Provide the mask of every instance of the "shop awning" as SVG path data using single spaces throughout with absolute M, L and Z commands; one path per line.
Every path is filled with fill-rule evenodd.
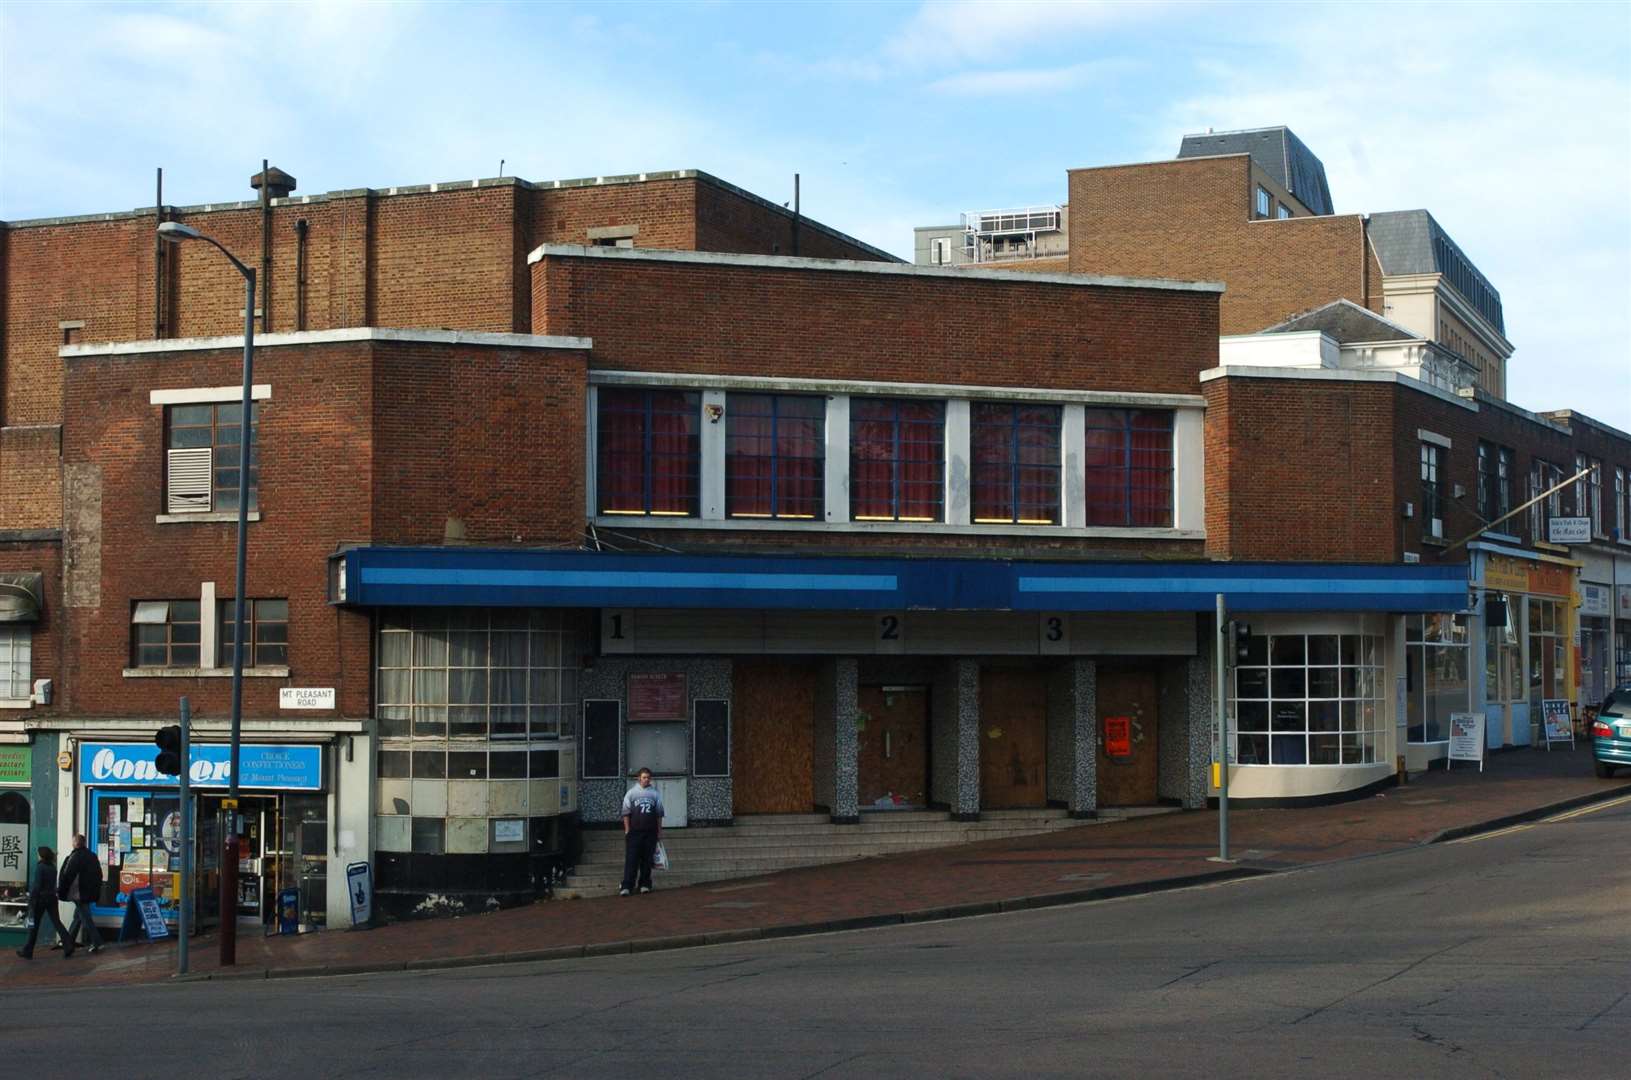
M 1453 612 L 1467 607 L 1467 566 L 1206 562 L 1113 562 L 863 558 L 797 558 L 751 555 L 711 556 L 496 549 L 365 547 L 331 557 L 331 601 L 354 607 L 413 606 L 698 608 L 900 611 L 1213 611 L 1216 594 L 1223 592 L 1232 611 Z
M 41 617 L 44 601 L 44 575 L 40 572 L 10 572 L 0 574 L 0 622 L 37 622 Z

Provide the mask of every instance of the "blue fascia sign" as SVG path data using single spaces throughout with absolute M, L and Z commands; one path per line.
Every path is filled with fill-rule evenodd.
M 241 744 L 240 749 L 240 789 L 321 791 L 323 787 L 321 745 Z M 156 747 L 151 743 L 81 743 L 79 781 L 86 786 L 163 788 L 176 786 L 178 778 L 159 773 L 155 765 Z M 230 749 L 229 745 L 193 743 L 190 748 L 189 783 L 196 788 L 224 789 L 230 787 Z

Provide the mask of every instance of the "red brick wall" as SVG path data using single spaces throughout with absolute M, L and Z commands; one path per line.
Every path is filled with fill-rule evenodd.
M 0 492 L 4 492 L 4 527 L 14 529 L 55 528 L 61 519 L 60 427 L 55 424 L 0 428 Z
M 1393 388 L 1385 384 L 1232 377 L 1203 384 L 1208 406 L 1206 421 L 1206 488 L 1207 554 L 1213 557 L 1246 560 L 1320 560 L 1395 563 L 1399 558 L 1399 522 L 1393 502 Z
M 1604 464 L 1603 514 L 1611 526 L 1613 467 L 1631 468 L 1631 442 L 1583 423 L 1567 434 L 1516 411 L 1482 402 L 1476 410 L 1405 384 L 1231 377 L 1206 383 L 1207 523 L 1209 556 L 1242 559 L 1400 561 L 1404 552 L 1419 553 L 1423 562 L 1467 562 L 1466 547 L 1448 547 L 1484 526 L 1477 512 L 1477 456 L 1479 440 L 1514 450 L 1510 504 L 1514 509 L 1528 499 L 1527 477 L 1537 457 L 1572 473 L 1577 447 Z M 1450 440 L 1440 451 L 1441 538 L 1431 538 L 1425 517 L 1420 457 L 1423 430 Z M 1498 529 L 1531 542 L 1526 512 Z M 1563 493 L 1562 511 L 1574 513 L 1573 488 Z M 1413 504 L 1412 518 L 1402 517 L 1405 503 Z
M 1251 333 L 1341 297 L 1381 311 L 1381 270 L 1364 239 L 1361 219 L 1353 215 L 1250 221 L 1251 174 L 1249 157 L 1239 156 L 1072 170 L 1068 175 L 1071 216 L 1070 269 L 1074 272 L 1223 282 L 1226 286 L 1220 310 L 1221 334 Z
M 129 665 L 132 602 L 142 599 L 198 599 L 200 582 L 213 581 L 220 600 L 233 596 L 236 526 L 230 522 L 161 524 L 164 457 L 164 407 L 148 403 L 149 389 L 232 385 L 239 377 L 241 352 L 226 350 L 69 360 L 66 385 L 69 421 L 64 430 L 65 463 L 100 468 L 100 605 L 71 609 L 66 709 L 78 714 L 162 714 L 174 711 L 178 694 L 189 694 L 196 715 L 222 717 L 229 709 L 230 679 L 126 678 L 120 672 Z M 291 685 L 336 685 L 342 713 L 364 715 L 368 707 L 368 617 L 331 608 L 326 599 L 326 557 L 343 543 L 366 540 L 370 532 L 369 477 L 370 348 L 366 342 L 301 349 L 266 348 L 257 353 L 256 383 L 270 383 L 273 397 L 262 405 L 260 521 L 249 526 L 247 596 L 289 598 Z M 247 716 L 277 715 L 277 688 L 286 680 L 253 678 L 245 680 L 244 709 Z
M 1045 284 L 1018 275 L 1013 281 L 933 275 L 852 273 L 708 263 L 655 262 L 637 258 L 550 256 L 533 265 L 534 332 L 593 337 L 595 368 L 604 369 L 911 381 L 998 386 L 1198 393 L 1197 373 L 1217 363 L 1215 293 Z
M 50 679 L 54 682 L 52 704 L 48 706 L 35 705 L 25 712 L 0 712 L 4 719 L 21 719 L 61 713 L 63 634 L 65 615 L 61 605 L 61 546 L 58 540 L 44 537 L 23 539 L 21 533 L 0 533 L 0 573 L 23 572 L 43 573 L 45 597 L 40 621 L 30 625 L 31 659 L 31 680 Z
M 446 540 L 480 544 L 578 545 L 584 532 L 587 358 L 584 352 L 391 344 L 377 349 L 373 377 L 373 539 L 390 544 L 441 544 Z
M 716 184 L 701 183 L 696 186 L 695 220 L 696 224 L 695 249 L 706 251 L 795 255 L 802 257 L 874 261 L 879 257 L 863 246 L 853 243 L 805 218 L 796 224 L 791 213 Z M 642 243 L 639 247 L 668 246 Z
M 245 680 L 245 715 L 275 715 L 278 685 L 335 685 L 345 714 L 364 715 L 369 707 L 369 618 L 327 604 L 327 557 L 348 543 L 444 543 L 450 518 L 458 522 L 468 543 L 576 544 L 583 529 L 583 409 L 586 365 L 582 352 L 425 343 L 364 341 L 266 348 L 258 351 L 255 382 L 271 384 L 272 397 L 262 405 L 260 521 L 250 525 L 247 596 L 288 598 L 290 603 L 290 678 Z M 229 679 L 128 677 L 131 604 L 138 599 L 197 599 L 200 582 L 214 581 L 219 599 L 231 598 L 235 571 L 234 523 L 161 523 L 164 456 L 163 406 L 148 404 L 151 389 L 233 385 L 242 357 L 235 349 L 73 359 L 68 364 L 65 463 L 100 468 L 100 605 L 72 609 L 67 708 L 84 715 L 165 713 L 186 692 L 201 715 L 219 715 L 228 706 Z

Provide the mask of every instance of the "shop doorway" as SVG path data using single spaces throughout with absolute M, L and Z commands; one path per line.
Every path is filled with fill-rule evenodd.
M 1023 668 L 982 667 L 980 678 L 980 805 L 982 809 L 1040 808 L 1046 806 L 1046 726 L 1047 696 L 1046 681 L 1041 672 Z
M 929 695 L 925 686 L 863 686 L 858 688 L 857 751 L 858 809 L 922 808 L 927 805 L 928 763 Z
M 732 734 L 733 812 L 739 814 L 809 813 L 813 805 L 813 734 L 818 670 L 811 663 L 736 661 L 733 666 L 732 706 L 734 730 Z
M 1158 687 L 1156 670 L 1144 666 L 1100 664 L 1097 669 L 1097 803 L 1104 807 L 1153 805 L 1158 801 Z
M 327 822 L 326 795 L 239 794 L 237 813 L 241 816 L 237 904 L 239 925 L 260 924 L 270 932 L 277 930 L 280 894 L 291 889 L 298 901 L 297 922 L 304 929 L 326 924 Z M 221 794 L 209 794 L 198 798 L 198 917 L 202 925 L 217 925 L 220 919 L 220 860 L 225 813 Z

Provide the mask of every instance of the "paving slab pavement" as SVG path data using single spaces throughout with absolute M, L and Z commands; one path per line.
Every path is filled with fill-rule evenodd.
M 193 938 L 191 978 L 260 979 L 532 961 L 691 946 L 1014 910 L 1174 888 L 1227 877 L 1278 872 L 1437 842 L 1631 793 L 1631 775 L 1605 780 L 1594 777 L 1589 748 L 1515 751 L 1493 754 L 1482 775 L 1470 763 L 1416 777 L 1408 784 L 1356 801 L 1292 809 L 1230 809 L 1231 865 L 1209 861 L 1217 852 L 1217 812 L 1210 810 L 1096 823 L 1029 836 L 790 870 L 763 877 L 662 890 L 644 896 L 543 902 L 490 914 L 401 923 L 366 931 L 331 931 L 273 939 L 240 932 L 237 967 L 218 968 L 214 935 Z M 0 955 L 0 991 L 160 982 L 175 978 L 175 943 L 112 945 L 96 956 L 39 950 L 32 961 Z

